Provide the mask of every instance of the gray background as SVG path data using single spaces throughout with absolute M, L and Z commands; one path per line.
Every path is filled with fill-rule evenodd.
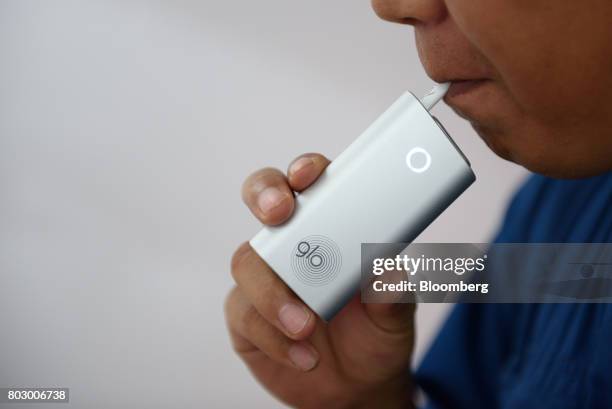
M 305 151 L 319 151 L 333 158 L 406 88 L 422 94 L 431 86 L 418 61 L 410 28 L 379 22 L 366 0 L 256 1 L 48 1 L 0 0 L 0 386 L 70 386 L 72 408 L 229 407 L 279 407 L 251 378 L 229 347 L 222 311 L 223 298 L 232 284 L 228 269 L 231 251 L 259 229 L 239 199 L 241 180 L 254 169 L 267 165 L 285 168 L 291 158 Z M 420 241 L 479 242 L 489 239 L 510 195 L 525 171 L 492 155 L 469 127 L 443 105 L 435 111 L 471 160 L 479 181 L 420 236 Z M 423 305 L 418 313 L 418 359 L 444 315 L 445 305 Z

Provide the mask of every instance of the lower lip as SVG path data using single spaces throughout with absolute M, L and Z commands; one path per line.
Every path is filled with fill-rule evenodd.
M 461 81 L 453 81 L 447 93 L 445 98 L 450 100 L 462 95 L 467 94 L 472 92 L 481 86 L 486 83 L 486 80 L 465 80 Z

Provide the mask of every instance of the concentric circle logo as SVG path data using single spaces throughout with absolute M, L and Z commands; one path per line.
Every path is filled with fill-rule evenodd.
M 296 244 L 291 255 L 291 263 L 294 273 L 299 280 L 305 284 L 312 286 L 322 286 L 332 281 L 337 275 L 341 268 L 342 262 L 342 258 L 340 249 L 337 244 L 327 237 L 318 235 L 313 235 L 304 238 Z

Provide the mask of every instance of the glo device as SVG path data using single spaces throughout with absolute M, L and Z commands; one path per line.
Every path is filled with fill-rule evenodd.
M 298 296 L 323 319 L 329 320 L 343 307 L 359 288 L 361 273 L 361 243 L 411 242 L 476 179 L 468 161 L 436 118 L 430 115 L 429 110 L 446 94 L 449 84 L 439 84 L 420 100 L 407 91 L 358 138 L 330 164 L 315 183 L 304 192 L 297 194 L 295 211 L 290 220 L 279 226 L 265 227 L 249 241 L 251 246 Z

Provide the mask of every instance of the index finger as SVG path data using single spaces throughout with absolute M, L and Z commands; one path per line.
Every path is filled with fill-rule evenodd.
M 242 187 L 242 197 L 244 202 L 255 216 L 263 223 L 267 225 L 277 225 L 282 223 L 290 217 L 294 209 L 294 197 L 284 174 L 279 170 L 272 168 L 264 168 L 250 175 L 245 181 Z

